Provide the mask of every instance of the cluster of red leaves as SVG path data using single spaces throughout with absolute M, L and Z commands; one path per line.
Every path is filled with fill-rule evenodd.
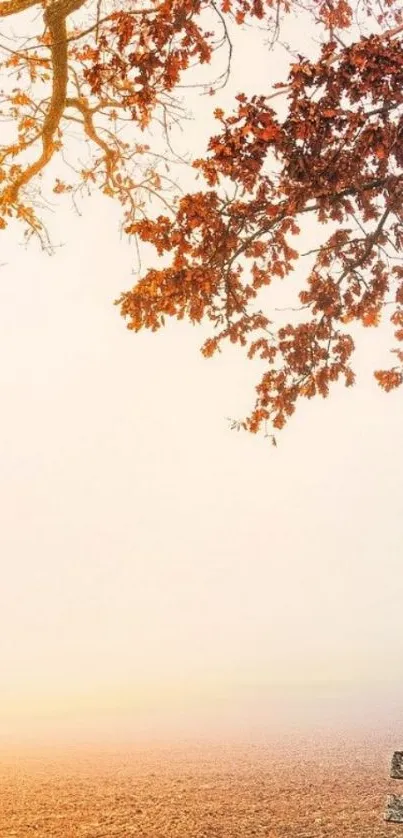
M 128 110 L 134 120 L 142 126 L 147 125 L 161 95 L 172 90 L 178 83 L 182 74 L 194 60 L 202 64 L 210 61 L 212 53 L 211 34 L 203 32 L 198 18 L 203 8 L 202 0 L 167 0 L 157 5 L 154 12 L 144 16 L 139 27 L 138 16 L 124 9 L 114 12 L 101 30 L 96 49 L 90 52 L 78 49 L 74 57 L 84 63 L 83 76 L 88 83 L 92 94 L 115 101 L 115 107 L 123 107 Z
M 159 253 L 172 252 L 171 266 L 160 270 L 153 269 L 119 301 L 123 315 L 129 319 L 129 329 L 159 328 L 166 314 L 199 322 L 205 317 L 214 323 L 214 333 L 202 349 L 206 356 L 212 355 L 226 338 L 245 347 L 249 357 L 260 356 L 266 366 L 258 386 L 256 405 L 243 426 L 255 433 L 265 421 L 280 429 L 293 412 L 298 398 L 329 394 L 329 385 L 342 377 L 349 387 L 355 380 L 350 363 L 354 342 L 345 325 L 355 320 L 368 327 L 378 324 L 385 303 L 393 302 L 392 320 L 398 342 L 403 339 L 403 268 L 392 260 L 403 251 L 403 47 L 399 38 L 368 37 L 337 53 L 334 41 L 324 47 L 316 64 L 303 59 L 292 66 L 286 90 L 288 97 L 288 115 L 281 121 L 270 106 L 270 98 L 238 96 L 238 110 L 230 116 L 215 112 L 222 126 L 221 133 L 210 140 L 208 158 L 196 162 L 207 183 L 207 190 L 183 197 L 174 220 L 164 217 L 135 224 L 127 230 L 154 244 Z M 276 330 L 269 316 L 256 307 L 259 289 L 293 273 L 298 255 L 292 239 L 309 213 L 322 224 L 331 224 L 332 233 L 319 249 L 299 296 L 301 315 Z M 386 391 L 403 383 L 403 352 L 397 349 L 398 366 L 375 375 Z M 230 200 L 223 197 L 223 188 L 232 182 L 238 193 Z
M 0 145 L 0 228 L 6 227 L 10 217 L 16 217 L 41 238 L 43 230 L 31 188 L 55 154 L 68 149 L 67 128 L 78 125 L 90 154 L 88 166 L 80 171 L 75 186 L 56 177 L 53 191 L 58 194 L 94 185 L 121 203 L 126 231 L 154 245 L 159 255 L 170 254 L 169 267 L 152 269 L 118 301 L 131 329 L 159 329 L 166 316 L 210 321 L 214 331 L 202 349 L 210 357 L 226 339 L 245 348 L 249 358 L 258 357 L 264 365 L 254 409 L 242 426 L 254 432 L 266 421 L 281 429 L 300 397 L 327 396 L 330 384 L 342 378 L 348 386 L 355 380 L 350 362 L 354 346 L 347 324 L 356 321 L 368 327 L 379 324 L 384 307 L 389 304 L 397 342 L 403 339 L 402 197 L 403 185 L 403 17 L 400 0 L 363 0 L 360 8 L 375 20 L 383 33 L 343 47 L 344 30 L 349 32 L 357 8 L 348 0 L 101 0 L 0 0 L 0 19 L 34 9 L 45 30 L 35 41 L 0 46 L 3 77 L 13 84 L 2 88 L 1 116 L 14 124 L 14 140 Z M 288 82 L 266 96 L 238 96 L 237 111 L 228 115 L 216 108 L 221 131 L 211 139 L 206 158 L 193 163 L 205 179 L 205 188 L 174 205 L 173 217 L 148 218 L 142 193 L 158 197 L 172 210 L 164 195 L 177 184 L 157 167 L 168 159 L 123 131 L 126 122 L 142 131 L 154 120 L 166 134 L 170 122 L 180 120 L 181 112 L 173 94 L 185 71 L 193 65 L 210 63 L 214 52 L 228 37 L 228 26 L 262 20 L 276 40 L 284 16 L 299 13 L 302 8 L 320 26 L 326 42 L 317 61 L 302 58 L 291 66 Z M 316 252 L 299 293 L 298 312 L 291 322 L 275 326 L 272 313 L 263 311 L 257 298 L 274 280 L 289 277 L 300 263 L 295 240 L 308 216 L 329 227 L 329 235 Z M 396 366 L 375 376 L 386 391 L 403 382 L 403 350 L 396 348 Z M 281 120 L 272 106 L 273 96 L 287 96 L 288 110 Z M 70 28 L 70 15 L 84 13 L 90 16 Z

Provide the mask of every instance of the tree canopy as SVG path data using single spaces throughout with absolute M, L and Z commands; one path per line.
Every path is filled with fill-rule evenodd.
M 211 333 L 201 350 L 209 358 L 227 341 L 238 344 L 250 359 L 259 358 L 255 405 L 239 426 L 254 432 L 264 427 L 282 428 L 302 397 L 327 396 L 333 382 L 354 383 L 352 325 L 375 326 L 384 318 L 390 319 L 396 343 L 391 368 L 374 372 L 378 384 L 387 392 L 403 384 L 403 11 L 398 0 L 122 0 L 0 0 L 3 140 L 0 145 L 0 226 L 3 232 L 14 218 L 47 247 L 44 175 L 47 171 L 55 194 L 70 193 L 73 201 L 84 188 L 95 187 L 121 203 L 123 230 L 137 242 L 149 242 L 156 250 L 156 266 L 141 274 L 133 288 L 123 293 L 117 302 L 130 330 L 159 329 L 169 317 L 210 324 Z M 259 26 L 267 31 L 267 49 L 281 49 L 283 24 L 290 15 L 312 20 L 320 40 L 309 55 L 290 53 L 289 76 L 252 97 L 240 92 L 228 114 L 215 105 L 214 92 L 225 84 L 231 71 L 231 32 L 237 27 Z M 191 161 L 204 186 L 181 196 L 169 167 L 177 156 L 170 139 L 170 127 L 185 119 L 181 93 L 194 66 L 213 65 L 216 52 L 226 49 L 226 68 L 201 87 L 212 94 L 211 105 L 218 127 L 202 158 Z M 295 285 L 295 304 L 279 323 L 265 296 L 267 288 L 285 280 Z M 298 238 L 309 218 L 321 225 L 322 241 L 303 261 Z M 143 139 L 150 126 L 158 131 L 164 150 Z M 87 159 L 82 163 L 81 152 L 70 157 L 73 144 L 85 140 Z M 71 177 L 66 179 L 54 163 L 61 158 Z

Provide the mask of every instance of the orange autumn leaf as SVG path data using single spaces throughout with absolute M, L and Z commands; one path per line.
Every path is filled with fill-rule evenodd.
M 361 318 L 362 322 L 365 327 L 371 327 L 379 325 L 381 315 L 379 310 L 373 309 L 366 312 Z
M 375 377 L 382 389 L 388 392 L 401 386 L 403 382 L 403 375 L 401 371 L 395 370 L 390 370 L 388 371 L 379 371 L 375 372 Z

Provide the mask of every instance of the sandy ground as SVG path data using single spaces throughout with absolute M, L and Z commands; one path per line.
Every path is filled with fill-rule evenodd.
M 288 838 L 317 838 L 321 836 L 375 838 L 403 838 L 403 826 L 388 824 L 382 819 L 388 792 L 403 794 L 403 783 L 388 779 L 390 749 L 379 743 L 353 745 L 340 742 L 308 748 L 261 745 L 250 746 L 134 747 L 116 750 L 82 749 L 69 748 L 63 752 L 47 749 L 22 752 L 18 749 L 0 754 L 0 838 L 72 838 L 78 836 L 101 838 L 140 836 L 145 838 Z

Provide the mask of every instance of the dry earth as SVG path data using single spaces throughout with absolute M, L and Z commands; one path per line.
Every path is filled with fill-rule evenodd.
M 384 823 L 383 816 L 387 792 L 403 792 L 388 776 L 390 749 L 379 743 L 354 746 L 340 742 L 311 748 L 269 746 L 194 746 L 186 748 L 132 748 L 126 751 L 69 750 L 62 753 L 50 750 L 2 752 L 0 759 L 0 838 L 105 838 L 139 836 L 144 838 L 319 838 L 323 836 L 373 838 L 403 838 L 403 826 Z

